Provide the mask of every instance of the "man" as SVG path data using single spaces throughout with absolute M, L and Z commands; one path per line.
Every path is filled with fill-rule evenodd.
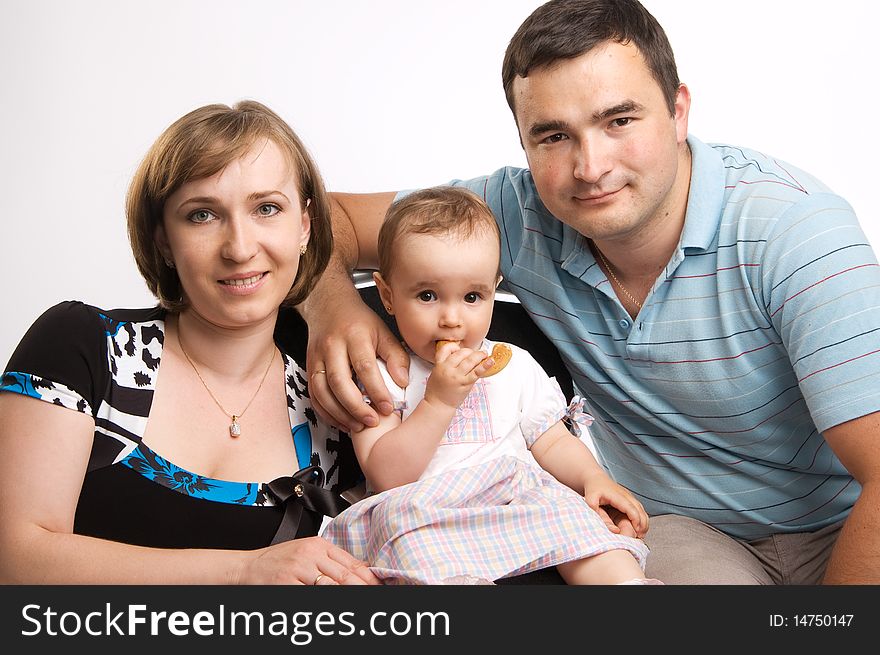
M 636 0 L 554 0 L 537 9 L 512 37 L 501 75 L 530 169 L 508 169 L 461 183 L 480 194 L 492 208 L 503 234 L 502 271 L 509 289 L 556 346 L 595 418 L 592 435 L 610 475 L 637 495 L 651 515 L 647 574 L 669 583 L 794 584 L 880 582 L 880 450 L 874 438 L 880 423 L 880 269 L 849 205 L 808 174 L 760 153 L 730 146 L 708 146 L 687 134 L 690 92 L 679 80 L 671 47 L 656 21 Z M 353 368 L 379 412 L 391 412 L 374 364 L 378 352 L 399 384 L 405 384 L 406 358 L 380 319 L 363 307 L 349 282 L 350 269 L 375 267 L 377 231 L 394 194 L 339 195 L 334 220 L 339 260 L 303 309 L 310 326 L 309 366 L 313 399 L 327 418 L 354 431 L 376 420 L 349 377 Z

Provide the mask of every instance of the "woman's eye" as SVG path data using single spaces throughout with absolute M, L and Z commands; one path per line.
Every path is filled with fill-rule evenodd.
M 419 293 L 417 297 L 421 301 L 426 302 L 430 302 L 436 299 L 436 295 L 433 291 L 427 290 L 429 291 L 423 291 Z
M 266 217 L 275 215 L 280 212 L 280 208 L 276 205 L 272 204 L 262 204 L 258 209 L 259 215 Z
M 189 220 L 195 223 L 205 223 L 209 221 L 214 218 L 213 213 L 208 210 L 201 209 L 193 212 L 189 215 Z

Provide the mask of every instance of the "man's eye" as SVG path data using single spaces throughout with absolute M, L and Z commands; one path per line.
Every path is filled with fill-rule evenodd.
M 436 295 L 433 291 L 428 290 L 420 292 L 417 297 L 421 301 L 426 302 L 430 302 L 436 299 Z
M 273 216 L 281 211 L 277 205 L 269 203 L 260 205 L 258 209 L 259 215 L 264 217 Z
M 560 133 L 556 133 L 547 137 L 542 141 L 545 143 L 550 143 L 550 144 L 559 142 L 567 139 L 567 135 Z
M 464 295 L 464 302 L 471 304 L 478 302 L 480 300 L 480 296 L 477 292 L 472 292 Z
M 622 117 L 612 120 L 612 126 L 617 127 L 623 127 L 629 124 L 634 120 L 630 117 Z
M 191 212 L 188 217 L 191 222 L 198 223 L 205 223 L 209 221 L 214 218 L 213 213 L 208 210 L 201 209 Z

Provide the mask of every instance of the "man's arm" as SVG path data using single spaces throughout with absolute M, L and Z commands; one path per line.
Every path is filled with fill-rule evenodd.
M 375 268 L 377 264 L 377 238 L 385 213 L 396 195 L 392 192 L 371 194 L 331 194 L 331 216 L 334 241 L 334 251 L 327 269 L 316 287 L 299 309 L 309 328 L 307 363 L 312 404 L 322 419 L 349 432 L 358 432 L 365 426 L 377 426 L 378 418 L 374 407 L 387 416 L 392 411 L 391 398 L 382 380 L 376 361 L 377 355 L 384 360 L 393 379 L 403 388 L 408 383 L 408 357 L 382 319 L 364 304 L 351 280 L 351 272 L 356 268 Z M 372 407 L 364 402 L 362 393 L 352 380 L 352 371 L 357 374 L 372 402 Z
M 830 557 L 823 582 L 827 584 L 880 584 L 880 482 L 880 411 L 839 425 L 824 431 L 825 439 L 838 457 L 862 487 L 862 491 L 843 527 Z
M 349 273 L 356 268 L 373 269 L 378 268 L 378 235 L 386 213 L 395 197 L 396 192 L 384 192 L 365 194 L 330 193 L 332 226 L 335 241 L 334 248 L 334 257 Z

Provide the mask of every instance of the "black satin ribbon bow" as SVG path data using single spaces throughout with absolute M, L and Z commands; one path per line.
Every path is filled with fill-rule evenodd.
M 276 504 L 284 507 L 284 514 L 271 544 L 275 544 L 301 537 L 316 535 L 324 516 L 334 517 L 349 507 L 350 503 L 337 494 L 323 487 L 325 475 L 320 466 L 309 466 L 298 471 L 292 475 L 280 477 L 268 483 L 267 487 Z M 304 512 L 308 514 L 308 520 L 304 520 Z

